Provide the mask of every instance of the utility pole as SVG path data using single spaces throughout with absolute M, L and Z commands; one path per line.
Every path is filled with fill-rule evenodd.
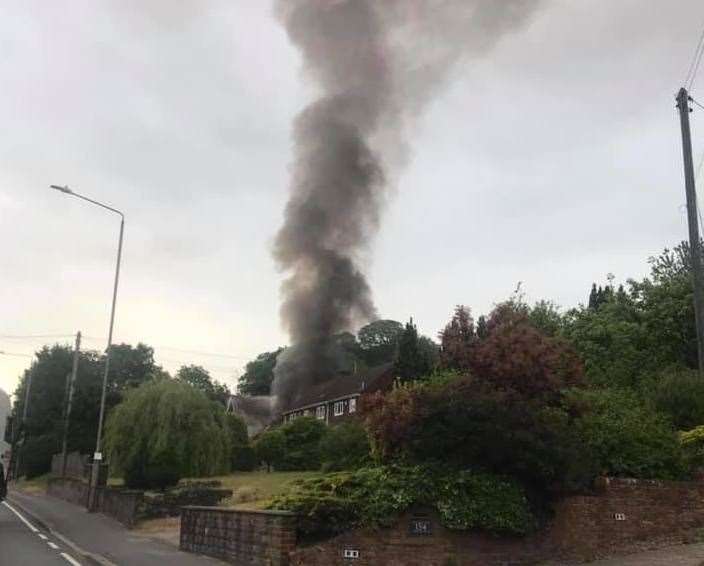
M 18 451 L 15 467 L 15 472 L 13 475 L 14 479 L 19 479 L 21 472 L 21 457 L 26 445 L 27 437 L 26 422 L 32 382 L 32 370 L 27 373 L 27 383 L 23 408 L 22 421 L 21 419 L 20 429 L 23 434 L 22 443 Z
M 697 334 L 698 358 L 700 376 L 704 377 L 704 297 L 702 293 L 704 284 L 704 276 L 702 272 L 701 249 L 698 222 L 697 202 L 689 115 L 692 110 L 689 103 L 691 99 L 686 88 L 682 87 L 677 96 L 677 106 L 679 110 L 681 126 L 687 208 L 688 216 L 689 238 L 693 278 L 693 294 Z
M 79 331 L 76 336 L 73 361 L 72 371 L 68 379 L 67 388 L 68 392 L 64 420 L 64 425 L 62 447 L 62 468 L 61 477 L 65 477 L 67 464 L 67 442 L 72 404 L 75 384 L 77 376 L 81 339 L 81 332 Z

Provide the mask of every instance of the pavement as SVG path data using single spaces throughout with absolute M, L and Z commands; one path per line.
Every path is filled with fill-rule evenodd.
M 700 566 L 704 565 L 704 544 L 693 544 L 683 545 L 657 550 L 644 552 L 616 558 L 601 560 L 589 563 L 589 566 Z
M 10 566 L 69 566 L 163 566 L 216 566 L 224 563 L 207 557 L 181 552 L 174 546 L 162 541 L 144 537 L 125 528 L 115 520 L 99 513 L 89 513 L 83 508 L 53 497 L 11 490 L 5 503 L 0 505 L 0 564 Z

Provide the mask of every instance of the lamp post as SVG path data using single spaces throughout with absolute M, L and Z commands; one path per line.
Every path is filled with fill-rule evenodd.
M 96 445 L 91 473 L 88 506 L 88 510 L 92 512 L 95 508 L 97 487 L 99 478 L 100 466 L 102 459 L 101 446 L 106 397 L 107 382 L 109 370 L 116 302 L 120 270 L 125 219 L 124 215 L 121 211 L 79 194 L 75 192 L 67 186 L 50 185 L 51 188 L 83 200 L 119 215 L 121 219 L 115 276 L 114 281 L 111 312 L 104 370 Z

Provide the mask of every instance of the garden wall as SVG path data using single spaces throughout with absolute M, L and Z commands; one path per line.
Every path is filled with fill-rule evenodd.
M 233 564 L 245 564 L 253 566 L 285 566 L 289 564 L 289 554 L 294 549 L 296 538 L 296 530 L 295 515 L 281 511 L 247 511 L 222 508 L 189 506 L 183 508 L 181 516 L 180 549 L 222 559 Z
M 445 566 L 449 564 L 460 566 L 480 566 L 533 564 L 552 559 L 558 559 L 581 562 L 602 557 L 621 555 L 647 548 L 658 548 L 691 541 L 699 537 L 704 523 L 704 484 L 696 482 L 672 482 L 614 479 L 603 478 L 597 482 L 594 492 L 588 495 L 567 497 L 557 504 L 553 522 L 540 534 L 522 539 L 502 538 L 450 531 L 442 527 L 434 514 L 430 513 L 421 518 L 408 514 L 394 528 L 375 532 L 359 531 L 345 534 L 324 543 L 298 548 L 292 553 L 291 566 L 330 566 L 354 564 L 358 566 Z M 420 522 L 428 527 L 430 534 L 414 534 L 413 525 Z M 344 559 L 345 551 L 359 554 L 357 559 Z
M 578 562 L 692 541 L 700 538 L 704 527 L 704 483 L 600 479 L 591 494 L 567 497 L 556 505 L 554 520 L 541 533 L 525 538 L 502 538 L 447 530 L 440 524 L 436 515 L 427 509 L 417 509 L 401 518 L 394 528 L 372 531 L 353 531 L 320 543 L 295 546 L 295 518 L 287 513 L 242 511 L 204 507 L 185 507 L 182 516 L 181 549 L 217 557 L 234 564 L 309 566 L 465 566 L 526 565 L 548 560 L 563 560 Z
M 124 490 L 104 487 L 97 490 L 96 505 L 96 511 L 103 513 L 114 518 L 129 528 L 133 527 L 139 518 L 139 514 L 144 493 L 138 491 Z M 89 489 L 88 484 L 82 481 L 70 478 L 50 478 L 48 482 L 47 494 L 77 505 L 87 506 Z

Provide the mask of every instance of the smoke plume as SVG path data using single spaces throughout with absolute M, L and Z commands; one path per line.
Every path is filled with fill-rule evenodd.
M 284 224 L 275 239 L 274 258 L 288 277 L 283 285 L 282 319 L 294 345 L 280 356 L 275 372 L 274 391 L 282 405 L 291 405 L 311 385 L 334 376 L 336 368 L 331 336 L 377 318 L 371 291 L 363 270 L 370 243 L 378 228 L 381 210 L 394 179 L 407 158 L 414 120 L 441 87 L 459 61 L 482 55 L 507 33 L 524 25 L 542 0 L 276 0 L 276 13 L 294 43 L 302 53 L 305 77 L 317 87 L 316 98 L 296 119 L 293 130 L 294 152 L 290 199 L 286 207 Z

